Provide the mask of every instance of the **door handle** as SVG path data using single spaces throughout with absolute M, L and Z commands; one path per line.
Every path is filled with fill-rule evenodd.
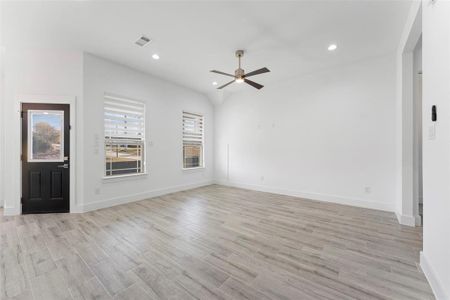
M 59 165 L 56 167 L 61 168 L 65 168 L 65 169 L 69 168 L 69 164 L 66 163 L 62 165 Z

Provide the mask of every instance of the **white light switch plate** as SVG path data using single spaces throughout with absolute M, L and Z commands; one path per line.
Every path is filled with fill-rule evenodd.
M 428 140 L 435 140 L 436 138 L 436 128 L 434 124 L 432 125 L 430 125 L 428 129 Z

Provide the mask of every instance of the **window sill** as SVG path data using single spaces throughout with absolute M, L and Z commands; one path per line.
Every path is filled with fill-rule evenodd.
M 187 168 L 182 168 L 183 171 L 188 171 L 193 170 L 191 171 L 197 170 L 201 170 L 206 168 L 203 166 L 199 167 Z
M 126 180 L 130 180 L 134 178 L 138 178 L 145 177 L 149 174 L 147 173 L 141 173 L 139 174 L 131 174 L 123 175 L 107 176 L 103 176 L 102 179 L 103 182 L 114 182 Z

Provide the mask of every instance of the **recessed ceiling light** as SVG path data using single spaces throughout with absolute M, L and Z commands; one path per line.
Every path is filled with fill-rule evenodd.
M 337 49 L 337 45 L 335 44 L 330 44 L 328 47 L 328 51 L 333 51 Z
M 213 83 L 212 81 L 212 85 L 216 86 L 218 84 L 215 80 Z
M 152 55 L 152 58 L 155 60 L 159 60 L 160 59 L 159 55 L 155 53 L 155 54 Z

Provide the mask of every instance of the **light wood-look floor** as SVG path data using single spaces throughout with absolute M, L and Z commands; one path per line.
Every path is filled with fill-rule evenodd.
M 433 299 L 431 290 L 418 265 L 422 241 L 421 228 L 399 226 L 393 213 L 377 211 L 213 185 L 206 187 L 82 214 L 27 215 L 15 217 L 0 217 L 1 249 L 0 266 L 2 299 L 210 299 Z

